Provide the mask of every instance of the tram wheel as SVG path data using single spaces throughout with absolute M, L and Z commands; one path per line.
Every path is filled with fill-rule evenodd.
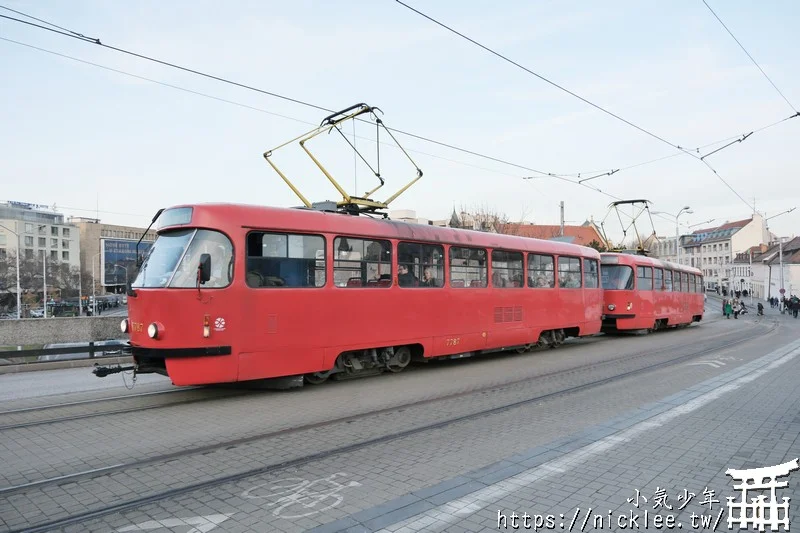
M 329 370 L 328 372 L 317 372 L 313 373 L 305 374 L 304 378 L 306 382 L 313 385 L 317 385 L 322 383 L 326 381 L 331 374 Z
M 411 350 L 407 347 L 402 347 L 394 351 L 393 361 L 387 365 L 390 371 L 396 373 L 401 371 L 409 365 L 411 361 Z

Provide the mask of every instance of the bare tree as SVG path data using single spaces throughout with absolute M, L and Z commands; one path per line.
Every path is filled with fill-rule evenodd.
M 506 214 L 495 208 L 484 204 L 474 206 L 470 208 L 463 205 L 459 208 L 459 219 L 462 227 L 466 229 L 474 229 L 480 231 L 516 235 L 520 234 L 520 226 L 522 225 L 527 214 L 527 210 L 523 210 L 518 222 L 512 222 L 510 217 Z
M 56 260 L 47 260 L 46 268 L 48 293 L 59 290 L 63 298 L 78 296 L 78 268 L 72 266 L 68 263 Z M 20 277 L 20 287 L 23 294 L 40 295 L 44 287 L 42 276 L 43 271 L 41 255 L 37 257 L 20 257 L 19 265 Z M 0 293 L 7 294 L 15 294 L 17 277 L 16 266 L 16 251 L 10 249 L 0 260 Z M 33 296 L 34 300 L 39 300 L 40 296 Z

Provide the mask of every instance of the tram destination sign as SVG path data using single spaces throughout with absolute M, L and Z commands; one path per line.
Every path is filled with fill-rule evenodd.
M 100 282 L 102 286 L 124 286 L 128 281 L 133 282 L 138 274 L 136 263 L 136 248 L 137 240 L 119 239 L 100 239 Z M 144 255 L 153 243 L 143 240 L 139 246 L 139 252 Z

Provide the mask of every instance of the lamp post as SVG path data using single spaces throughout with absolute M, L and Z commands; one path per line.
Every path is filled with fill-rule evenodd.
M 1 224 L 0 227 L 1 227 L 15 235 L 17 239 L 16 254 L 16 288 L 17 310 L 17 319 L 21 319 L 21 298 L 20 275 L 19 258 L 21 251 L 20 240 L 20 236 L 18 232 L 11 229 Z
M 114 264 L 114 267 L 117 268 L 122 268 L 125 272 L 125 285 L 127 285 L 128 279 L 128 268 L 122 265 L 116 264 Z
M 675 216 L 669 213 L 658 211 L 653 211 L 652 214 L 661 214 L 669 216 L 675 218 L 676 228 L 676 255 L 677 259 L 676 262 L 680 265 L 680 256 L 679 227 L 679 217 L 684 213 L 692 214 L 693 212 L 689 206 L 684 206 Z
M 94 260 L 100 256 L 99 252 L 93 255 L 92 260 L 92 280 L 93 284 L 92 291 L 93 296 L 92 309 L 92 317 L 96 316 L 97 309 L 96 294 L 96 283 L 95 268 L 94 266 L 95 262 Z
M 785 291 L 784 286 L 783 266 L 782 255 L 782 248 L 783 238 L 779 238 L 779 254 L 780 276 L 780 294 L 783 295 Z M 789 213 L 795 210 L 797 208 L 793 207 L 785 211 L 772 216 L 765 219 L 765 228 L 769 234 L 768 220 L 775 218 L 781 215 Z M 771 289 L 771 274 L 770 276 L 769 285 L 770 289 Z M 769 296 L 771 298 L 771 290 Z
M 43 272 L 42 276 L 43 280 L 43 308 L 44 306 L 43 314 L 43 318 L 47 318 L 47 295 L 46 272 L 46 250 L 42 250 L 43 264 Z

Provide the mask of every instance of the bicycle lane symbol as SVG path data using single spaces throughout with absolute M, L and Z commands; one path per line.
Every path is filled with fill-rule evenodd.
M 250 499 L 261 499 L 267 501 L 266 507 L 276 507 L 271 513 L 278 518 L 293 519 L 305 517 L 326 511 L 340 505 L 345 497 L 341 493 L 344 489 L 360 486 L 360 482 L 352 481 L 341 483 L 335 479 L 349 475 L 339 472 L 326 477 L 311 481 L 300 478 L 288 478 L 280 480 L 267 482 L 255 486 L 242 493 L 242 497 Z

